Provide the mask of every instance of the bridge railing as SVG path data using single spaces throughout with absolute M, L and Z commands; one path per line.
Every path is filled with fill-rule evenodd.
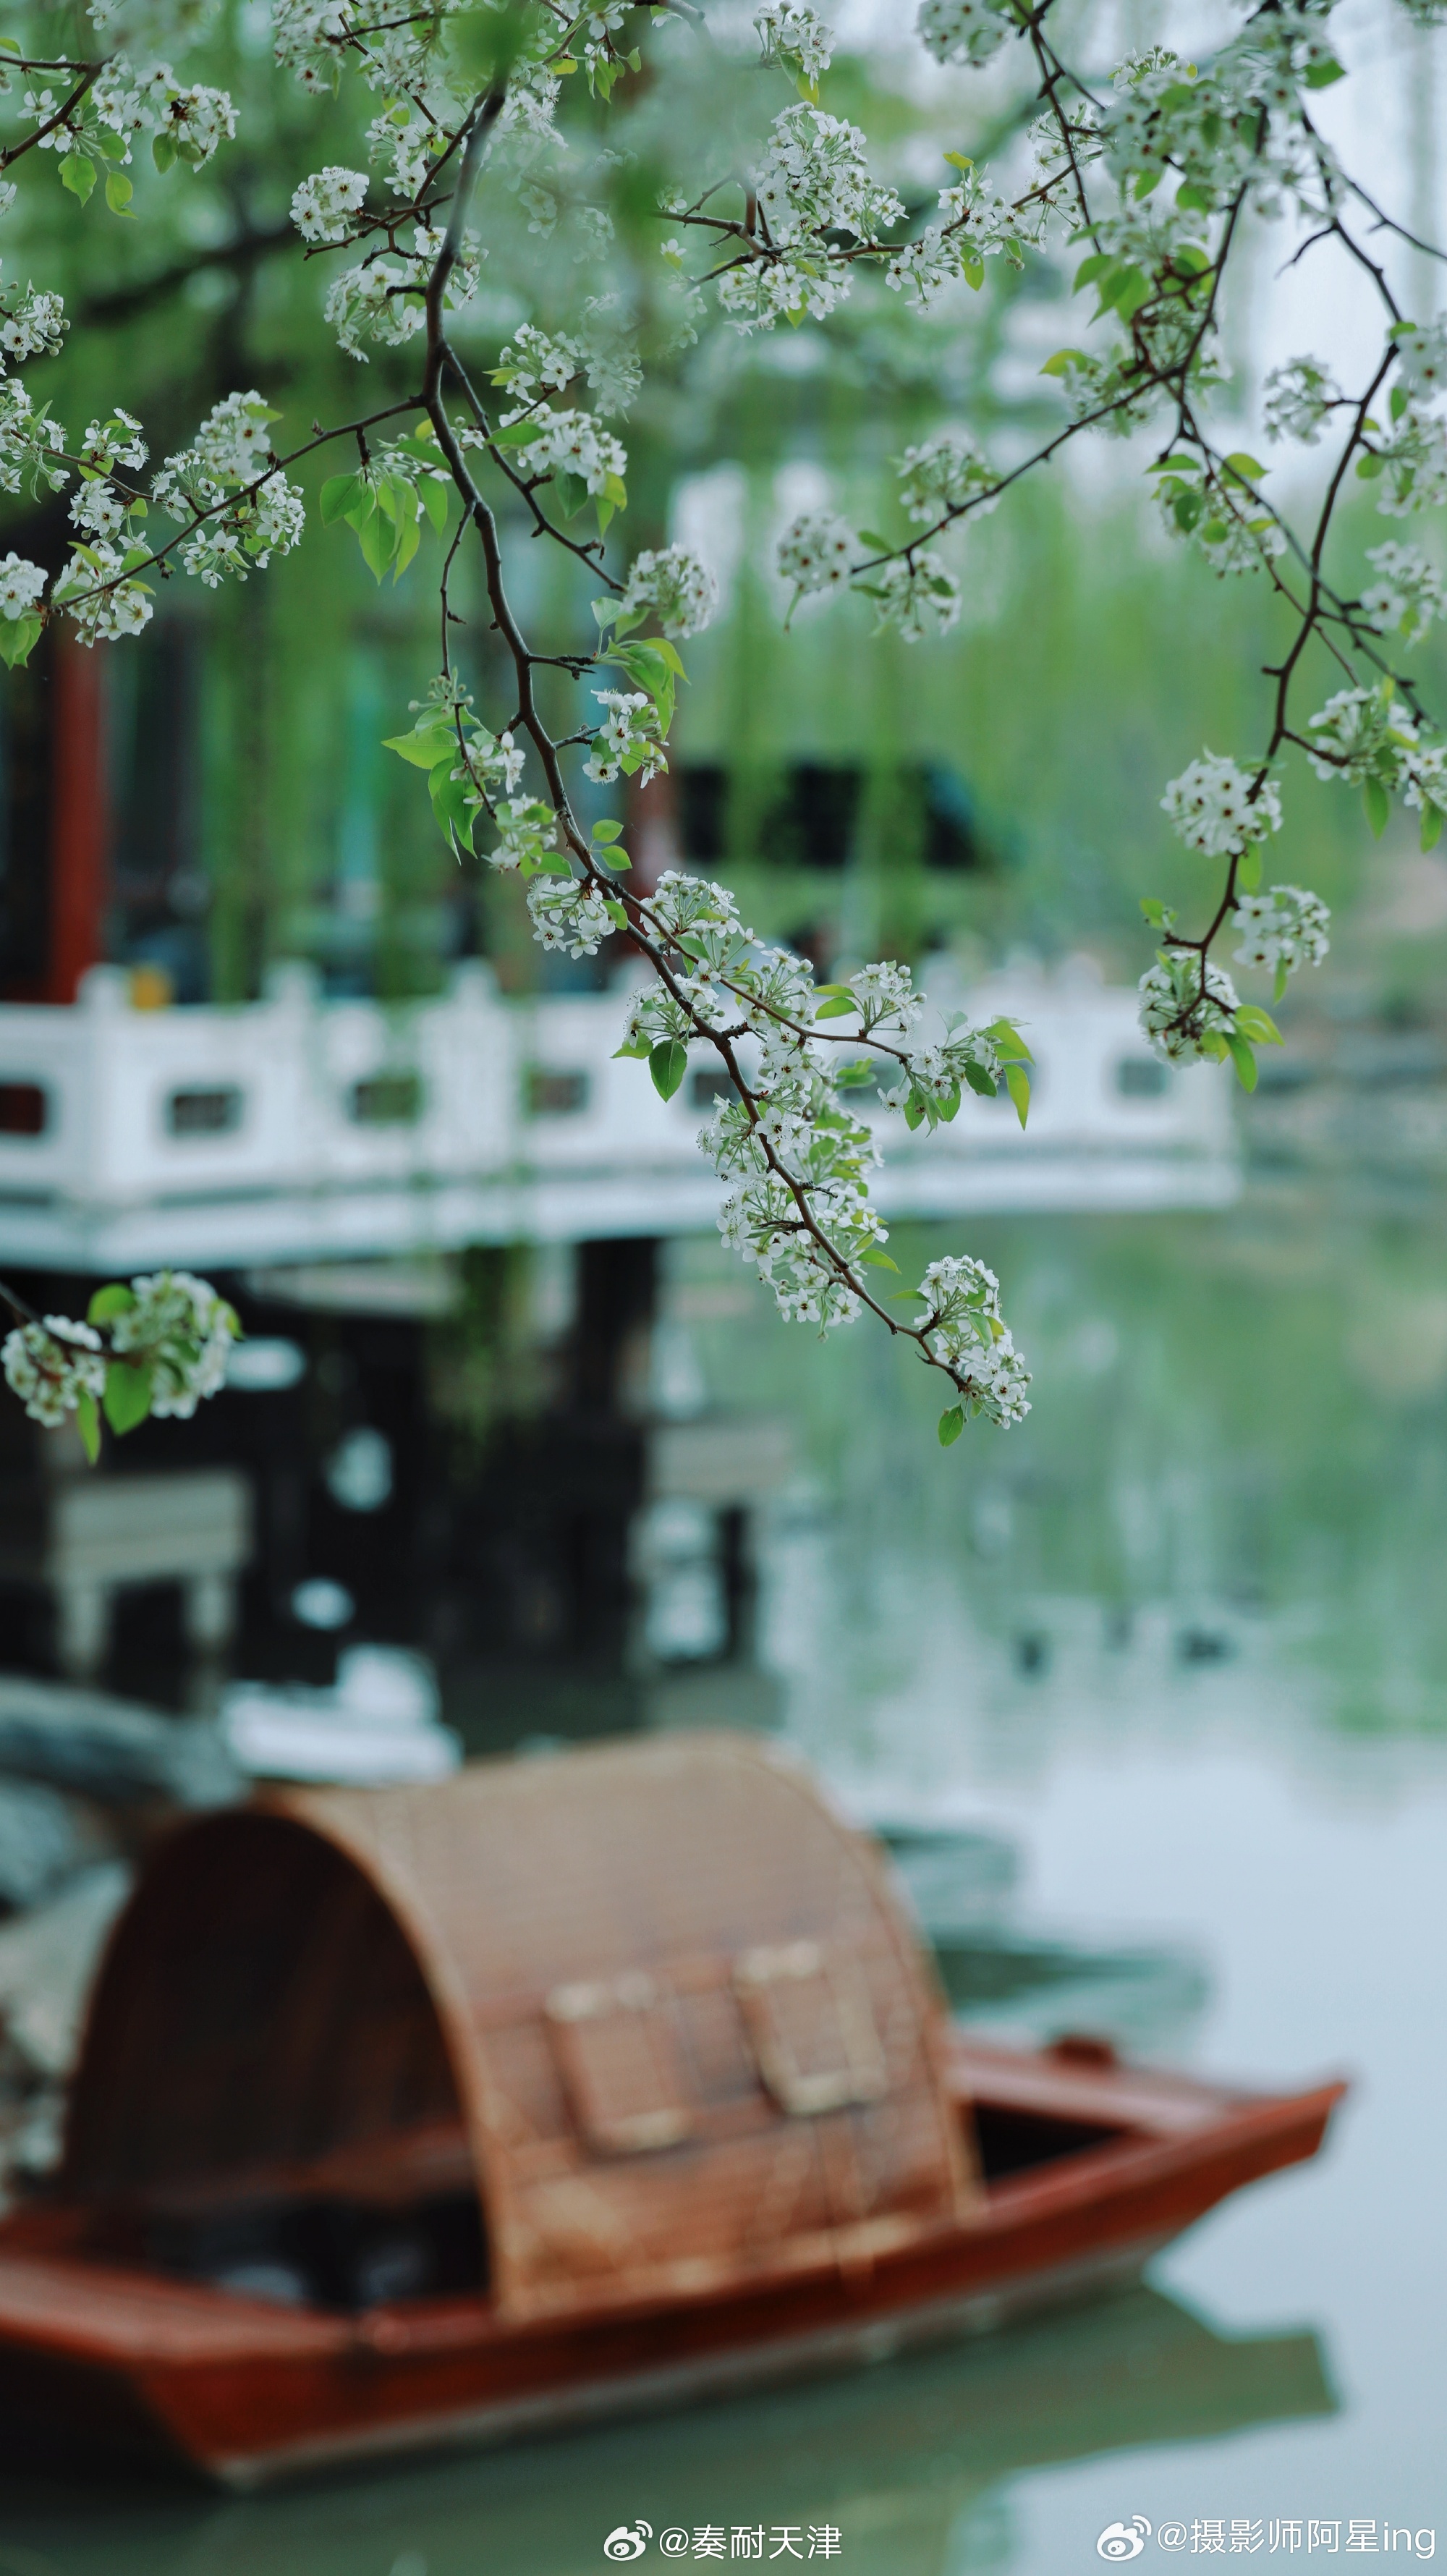
M 615 1058 L 627 998 L 623 990 L 504 999 L 485 964 L 467 962 L 439 998 L 401 1008 L 320 997 L 306 968 L 283 968 L 258 1004 L 134 1010 L 121 970 L 94 969 L 76 1007 L 0 1006 L 0 1255 L 81 1268 L 172 1260 L 221 1263 L 506 1239 L 681 1230 L 711 1222 L 719 1192 L 694 1143 L 720 1085 L 716 1059 L 696 1048 L 680 1093 L 663 1103 L 639 1063 Z M 968 994 L 971 1016 L 1018 1015 L 1037 1059 L 1032 1118 L 1022 1136 L 1011 1103 L 967 1100 L 950 1128 L 916 1139 L 869 1094 L 861 1103 L 887 1154 L 880 1203 L 902 1215 L 992 1206 L 1218 1204 L 1236 1187 L 1229 1084 L 1214 1071 L 1177 1072 L 1155 1064 L 1135 1029 L 1134 996 L 1078 973 L 1056 976 L 1003 974 Z

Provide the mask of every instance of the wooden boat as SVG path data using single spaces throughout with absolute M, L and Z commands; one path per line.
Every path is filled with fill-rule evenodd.
M 160 1848 L 114 1933 L 93 1996 L 57 2189 L 0 2226 L 0 2407 L 79 2441 L 165 2450 L 231 2484 L 405 2446 L 501 2435 L 881 2353 L 1125 2277 L 1232 2189 L 1314 2153 L 1342 2086 L 1266 2097 L 1123 2066 L 1097 2041 L 1019 2055 L 955 2031 L 881 1857 L 794 1767 L 749 1741 L 715 1734 L 473 1767 L 448 1782 L 402 1790 L 290 1790 L 185 1826 Z

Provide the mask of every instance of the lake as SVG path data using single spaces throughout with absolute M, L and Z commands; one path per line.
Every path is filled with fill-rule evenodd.
M 681 2527 L 729 2557 L 831 2557 L 843 2576 L 1057 2576 L 1099 2565 L 1097 2535 L 1144 2518 L 1143 2575 L 1176 2530 L 1185 2556 L 1425 2557 L 1447 2533 L 1440 2427 L 1447 2372 L 1444 1996 L 1447 1976 L 1447 1215 L 1431 1202 L 1374 1194 L 1365 1178 L 1337 1188 L 1258 1186 L 1227 1216 L 1000 1220 L 893 1239 L 905 1280 L 939 1249 L 975 1249 L 1001 1273 L 1007 1313 L 1036 1375 L 1030 1421 L 1005 1436 L 975 1426 L 946 1454 L 934 1439 L 939 1399 L 916 1363 L 863 1326 L 820 1344 L 778 1324 L 712 1242 L 672 1246 L 663 1337 L 675 1411 L 705 1402 L 790 1423 L 794 1462 L 755 1520 L 757 1713 L 782 1726 L 856 1811 L 892 1833 L 959 2009 L 1001 2034 L 1104 2028 L 1130 2050 L 1269 2085 L 1343 2072 L 1354 2085 L 1320 2160 L 1237 2198 L 1152 2267 L 1147 2286 L 1055 2318 L 825 2383 L 663 2420 L 249 2500 L 12 2472 L 0 2487 L 0 2576 L 582 2576 L 617 2526 Z M 730 1709 L 731 1678 L 699 1664 L 660 1683 L 654 1712 L 680 1721 Z

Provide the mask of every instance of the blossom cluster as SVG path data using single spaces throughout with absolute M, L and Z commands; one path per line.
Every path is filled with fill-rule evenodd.
M 402 346 L 424 327 L 426 287 L 443 247 L 443 233 L 425 223 L 414 225 L 412 251 L 392 253 L 377 250 L 333 281 L 323 309 L 343 351 L 365 364 L 364 340 L 388 347 Z M 444 302 L 449 311 L 462 308 L 475 294 L 482 251 L 469 234 L 447 284 Z
M 301 539 L 305 520 L 304 498 L 272 461 L 270 423 L 278 416 L 255 390 L 230 395 L 215 406 L 200 427 L 192 446 L 169 457 L 153 479 L 152 493 L 157 505 L 188 532 L 179 552 L 184 568 L 213 589 L 230 573 L 244 581 L 250 568 L 265 569 L 273 554 L 289 553 Z
M 811 7 L 800 4 L 800 0 L 766 0 L 755 14 L 754 23 L 765 63 L 777 63 L 813 83 L 829 65 L 832 55 L 832 31 Z
M 1362 594 L 1361 609 L 1366 622 L 1380 633 L 1397 633 L 1409 645 L 1419 642 L 1434 619 L 1447 612 L 1447 594 L 1441 576 L 1420 549 L 1389 541 L 1368 552 L 1367 558 L 1377 577 Z
M 998 1277 L 982 1263 L 968 1256 L 950 1256 L 929 1264 L 918 1292 L 925 1309 L 923 1328 L 927 1347 L 947 1368 L 960 1389 L 966 1414 L 982 1413 L 1002 1429 L 1022 1419 L 1031 1409 L 1025 1393 L 1032 1380 L 1001 1317 Z
M 718 607 L 719 588 L 716 576 L 693 552 L 678 544 L 661 549 L 644 549 L 632 562 L 619 606 L 618 619 L 633 622 L 652 609 L 666 637 L 682 641 L 707 627 Z
M 833 511 L 813 511 L 800 514 L 784 531 L 776 547 L 776 565 L 781 578 L 794 585 L 796 595 L 836 588 L 849 581 L 855 542 L 847 523 Z
M 12 284 L 0 297 L 0 350 L 13 362 L 57 351 L 68 326 L 60 294 L 39 292 L 28 282 L 23 290 Z
M 1282 816 L 1279 793 L 1270 779 L 1250 780 L 1232 759 L 1207 751 L 1168 785 L 1160 803 L 1186 846 L 1208 856 L 1239 858 L 1250 843 L 1264 839 L 1268 832 L 1280 829 Z
M 1303 964 L 1317 964 L 1328 952 L 1329 909 L 1316 894 L 1290 885 L 1273 886 L 1268 893 L 1242 895 L 1232 916 L 1232 927 L 1241 935 L 1242 945 L 1235 950 L 1235 960 L 1241 966 L 1274 969 L 1279 983 Z
M 925 47 L 942 64 L 967 64 L 979 68 L 988 63 L 1020 22 L 1008 0 L 922 0 L 915 25 Z
M 54 1314 L 16 1326 L 0 1348 L 4 1376 L 32 1419 L 51 1429 L 79 1413 L 93 1456 L 98 1435 L 95 1407 L 102 1401 L 115 1428 L 125 1430 L 147 1415 L 190 1419 L 200 1402 L 215 1394 L 225 1381 L 229 1357 L 240 1330 L 234 1311 L 207 1282 L 185 1271 L 165 1271 L 103 1288 L 92 1298 L 89 1322 Z
M 536 413 L 536 429 L 525 450 L 529 471 L 539 477 L 558 472 L 571 474 L 581 480 L 590 494 L 602 494 L 610 478 L 620 478 L 627 472 L 627 454 L 622 444 L 612 433 L 602 429 L 590 413 L 579 408 Z
M 205 166 L 223 142 L 235 137 L 236 111 L 228 93 L 214 88 L 180 82 L 168 64 L 157 61 L 145 70 L 133 67 L 125 53 L 119 53 L 104 67 L 90 100 L 101 123 L 123 137 L 144 130 L 164 140 L 162 160 L 167 149 L 196 169 Z
M 1204 961 L 1196 950 L 1174 948 L 1163 951 L 1139 981 L 1140 1024 L 1157 1057 L 1170 1064 L 1218 1054 L 1225 1039 L 1234 1034 L 1239 1003 L 1234 985 L 1224 970 Z
M 976 288 L 983 282 L 983 260 L 1001 254 L 1010 267 L 1023 268 L 1027 248 L 1042 246 L 1052 208 L 1048 195 L 1037 197 L 1033 205 L 1013 205 L 1000 194 L 986 174 L 970 165 L 958 183 L 940 192 L 937 206 L 943 219 L 897 250 L 889 261 L 885 282 L 896 291 L 905 291 L 920 309 L 928 309 L 948 287 L 962 278 Z
M 150 1371 L 150 1411 L 158 1418 L 191 1419 L 199 1402 L 217 1393 L 225 1380 L 230 1353 L 240 1330 L 233 1310 L 204 1279 L 178 1269 L 137 1277 L 131 1282 L 131 1303 L 114 1314 L 109 1329 L 114 1354 Z
M 872 592 L 876 600 L 879 628 L 894 627 L 908 643 L 947 632 L 959 619 L 962 596 L 959 580 L 935 552 L 914 546 L 905 555 L 897 555 L 876 570 L 860 587 Z
M 864 1304 L 863 1268 L 880 1259 L 886 1234 L 870 1198 L 869 1175 L 880 1160 L 872 1129 L 847 1107 L 815 1030 L 836 1015 L 858 1019 L 856 1040 L 904 1065 L 898 1100 L 913 1126 L 955 1113 L 966 1068 L 974 1088 L 993 1094 L 1005 1044 L 989 1032 L 950 1029 L 941 1047 L 917 1048 L 911 1042 L 924 1006 L 907 968 L 883 961 L 857 970 L 846 985 L 817 988 L 807 964 L 789 951 L 760 943 L 740 920 L 733 897 L 718 885 L 670 870 L 641 906 L 644 927 L 670 956 L 670 985 L 659 981 L 635 996 L 620 1052 L 669 1063 L 668 1088 L 677 1088 L 688 1046 L 702 1030 L 726 1031 L 742 1081 L 737 1095 L 721 1100 L 698 1140 L 726 1188 L 718 1222 L 725 1241 L 752 1261 L 784 1317 L 826 1330 L 855 1319 Z M 922 1288 L 940 1339 L 927 1347 L 951 1376 L 965 1406 L 1003 1422 L 1020 1418 L 1027 1379 L 995 1307 L 964 1322 L 963 1290 L 936 1293 L 938 1272 Z
M 329 166 L 308 176 L 293 193 L 290 206 L 291 219 L 309 245 L 328 245 L 344 242 L 352 237 L 355 217 L 364 204 L 368 185 L 367 174 L 341 166 Z
M 61 1425 L 85 1397 L 93 1403 L 104 1391 L 107 1365 L 99 1333 L 86 1324 L 50 1314 L 42 1322 L 30 1322 L 11 1330 L 0 1349 L 0 1361 L 8 1384 L 23 1403 L 28 1416 L 49 1429 Z
M 606 690 L 593 693 L 605 712 L 604 722 L 592 736 L 590 756 L 585 764 L 585 776 L 598 783 L 612 783 L 620 774 L 637 775 L 642 786 L 668 767 L 655 704 L 646 694 Z
M 909 519 L 928 525 L 991 493 L 998 479 L 973 434 L 963 427 L 952 423 L 906 450 L 898 466 L 900 496 Z M 983 507 L 995 506 L 988 499 Z
M 1302 357 L 1268 372 L 1263 385 L 1263 414 L 1268 436 L 1277 441 L 1287 436 L 1307 445 L 1315 445 L 1332 410 L 1343 402 L 1340 391 L 1325 365 L 1311 357 Z
M 0 562 L 0 615 L 11 622 L 30 613 L 38 604 L 44 592 L 47 576 L 43 568 L 11 551 Z

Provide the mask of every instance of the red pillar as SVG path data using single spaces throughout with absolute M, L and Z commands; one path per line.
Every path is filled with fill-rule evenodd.
M 106 795 L 103 668 L 100 650 L 83 648 L 62 634 L 54 646 L 51 754 L 51 918 L 50 967 L 44 999 L 54 1003 L 73 1003 L 83 974 L 103 957 L 103 914 L 109 821 Z

